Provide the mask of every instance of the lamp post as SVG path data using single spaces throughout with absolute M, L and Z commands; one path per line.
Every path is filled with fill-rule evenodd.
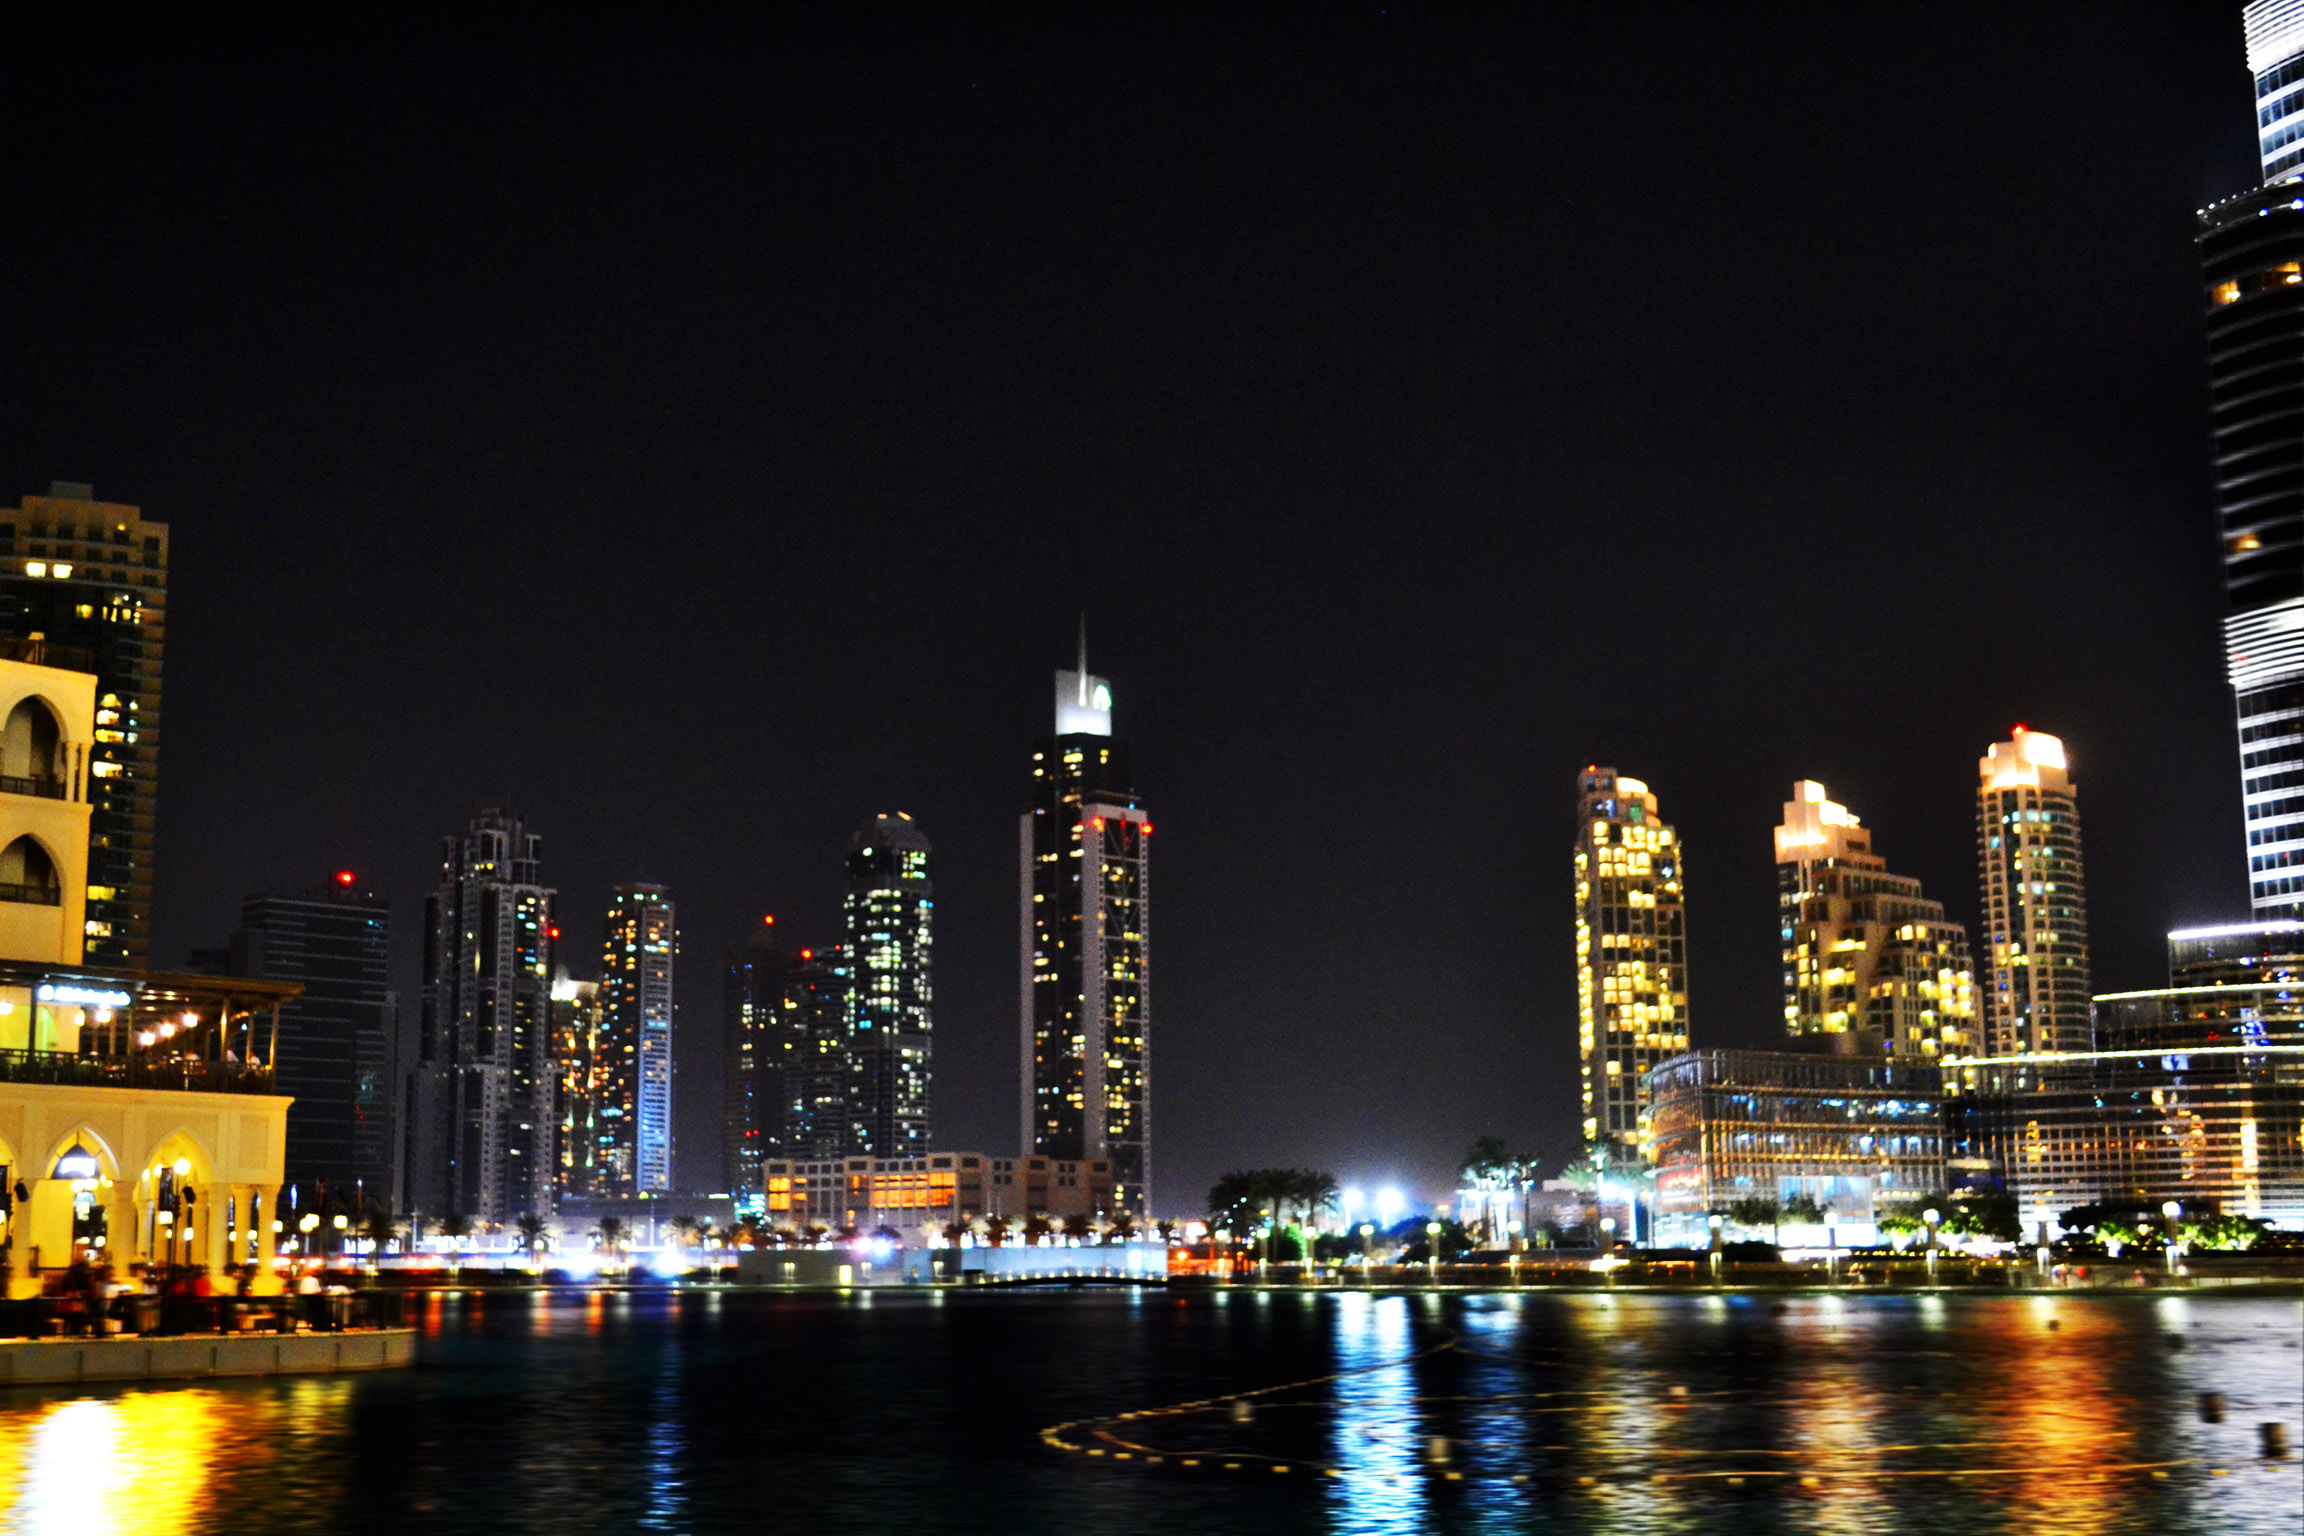
M 2181 1203 L 2172 1200 L 2162 1203 L 2161 1212 L 2164 1220 L 2166 1244 L 2165 1249 L 2167 1269 L 2171 1279 L 2175 1274 L 2178 1251 L 2178 1221 L 2181 1214 Z
M 1828 1284 L 1836 1283 L 1837 1233 L 1838 1218 L 1836 1211 L 1827 1210 L 1824 1217 L 1828 1242 L 1827 1260 Z
M 1707 1221 L 1709 1232 L 1709 1260 L 1713 1281 L 1716 1287 L 1720 1284 L 1722 1268 L 1723 1217 L 1718 1212 L 1708 1216 Z
M 1372 1239 L 1375 1228 L 1372 1224 L 1363 1223 L 1358 1230 L 1363 1240 L 1363 1278 L 1365 1283 L 1368 1277 L 1372 1258 Z
M 1932 1282 L 1936 1274 L 1938 1247 L 1938 1229 L 1942 1214 L 1936 1209 L 1931 1207 L 1923 1211 L 1923 1220 L 1926 1227 L 1926 1261 L 1929 1278 Z
M 1426 1229 L 1428 1240 L 1428 1276 L 1430 1283 L 1436 1284 L 1439 1240 L 1443 1229 L 1442 1223 L 1435 1220 L 1428 1222 Z

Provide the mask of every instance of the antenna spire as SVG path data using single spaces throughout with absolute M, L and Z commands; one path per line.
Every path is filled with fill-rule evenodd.
M 1080 614 L 1079 625 L 1077 682 L 1079 706 L 1086 707 L 1090 702 L 1090 685 L 1089 681 L 1085 611 Z

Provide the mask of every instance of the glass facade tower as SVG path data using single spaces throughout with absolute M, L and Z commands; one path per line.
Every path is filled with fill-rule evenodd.
M 931 1145 L 932 950 L 933 885 L 929 875 L 930 844 L 907 813 L 877 816 L 854 836 L 847 862 L 847 889 L 844 901 L 845 948 L 854 968 L 848 996 L 849 1078 L 849 1132 L 853 1154 L 877 1157 L 915 1156 Z
M 168 526 L 145 520 L 135 506 L 98 502 L 88 485 L 57 482 L 46 497 L 26 496 L 12 514 L 0 508 L 0 638 L 21 640 L 36 637 L 83 654 L 97 678 L 96 730 L 89 784 L 91 805 L 84 955 L 90 965 L 142 968 L 148 964 L 169 544 Z
M 1025 1153 L 1070 1160 L 1110 1159 L 1117 1210 L 1145 1213 L 1151 1171 L 1148 814 L 1134 791 L 1126 746 L 1113 735 L 1109 683 L 1087 672 L 1084 643 L 1079 668 L 1056 673 L 1056 733 L 1038 741 L 1033 758 L 1033 804 L 1020 826 L 1021 1137 Z
M 1641 781 L 1621 776 L 1612 768 L 1591 766 L 1580 775 L 1579 826 L 1575 855 L 1577 916 L 1576 931 L 1583 1135 L 1586 1142 L 1606 1141 L 1630 1158 L 1638 1149 L 1648 1072 L 1662 1060 L 1688 1048 L 1688 1026 L 1683 883 L 1684 851 L 1673 828 L 1659 820 L 1657 797 Z
M 1972 1052 L 1977 1038 L 1974 974 L 1966 931 L 1946 918 L 1942 904 L 1925 898 L 1919 880 L 1890 873 L 1855 815 L 1829 799 L 1822 784 L 1802 780 L 1774 835 L 1778 880 L 1785 1025 L 1791 1036 L 1852 1035 L 1851 1044 L 1917 1059 Z
M 2200 211 L 2198 241 L 2205 285 L 2214 462 L 2227 599 L 2224 623 L 2229 681 L 2235 695 L 2252 911 L 2259 920 L 2304 916 L 2304 0 L 2257 0 L 2245 10 L 2249 66 L 2255 78 L 2264 186 Z
M 618 1195 L 669 1193 L 672 1187 L 672 1043 L 677 926 L 674 904 L 661 885 L 629 884 L 614 888 L 607 913 L 599 994 L 601 1019 L 596 1113 L 603 1147 L 599 1180 L 602 1194 Z

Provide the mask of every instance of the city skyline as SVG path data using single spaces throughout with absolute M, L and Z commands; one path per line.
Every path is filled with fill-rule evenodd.
M 356 184 L 427 189 L 415 202 L 277 203 L 272 129 L 212 166 L 154 122 L 204 120 L 152 61 L 119 57 L 129 115 L 61 137 L 69 111 L 38 109 L 26 213 L 107 234 L 102 286 L 34 241 L 32 279 L 56 300 L 17 322 L 45 383 L 5 428 L 13 496 L 71 476 L 171 527 L 170 718 L 154 960 L 212 941 L 243 895 L 348 864 L 413 913 L 439 833 L 507 796 L 550 835 L 555 882 L 583 912 L 636 867 L 663 877 L 707 956 L 767 910 L 831 911 L 840 883 L 812 849 L 889 804 L 938 829 L 938 1093 L 956 1144 L 1003 1148 L 1012 1133 L 1014 762 L 1081 607 L 1125 696 L 1162 817 L 1161 1160 L 1187 1192 L 1253 1134 L 1278 1157 L 1345 1168 L 1350 1143 L 1397 1145 L 1403 1176 L 1441 1172 L 1467 1119 L 1564 1156 L 1575 1125 L 1573 981 L 1558 860 L 1573 809 L 1550 787 L 1574 764 L 1614 760 L 1662 788 L 1701 865 L 1690 949 L 1704 1044 L 1759 1045 L 1777 1031 L 1768 812 L 1801 775 L 1832 785 L 1956 919 L 1976 924 L 1973 758 L 2018 719 L 2086 752 L 2092 967 L 2099 990 L 2151 984 L 2166 929 L 2242 915 L 2236 796 L 2178 813 L 2169 786 L 2232 783 L 2204 428 L 2200 279 L 2183 218 L 2261 176 L 2234 17 L 2023 15 L 1982 61 L 1961 27 L 1863 18 L 1825 38 L 1770 20 L 1634 36 L 1630 21 L 1520 22 L 1472 67 L 1430 19 L 1314 23 L 1338 68 L 1291 85 L 1304 127 L 1208 106 L 1198 39 L 1060 29 L 1037 60 L 959 71 L 804 37 L 831 111 L 870 61 L 962 192 L 924 193 L 875 121 L 841 117 L 821 174 L 846 189 L 897 176 L 902 214 L 862 214 L 883 279 L 784 160 L 718 150 L 661 185 L 611 177 L 602 195 L 641 217 L 581 218 L 558 249 L 498 242 L 473 214 L 555 195 L 526 146 L 594 135 L 480 53 L 430 80 L 390 36 L 373 53 L 386 77 L 456 104 L 441 138 L 387 154 L 329 104 L 371 90 L 325 62 L 288 86 L 316 141 L 345 130 Z M 641 797 L 603 708 L 641 658 L 665 714 L 727 723 Z M 2077 663 L 2028 677 L 1984 633 L 2044 570 L 2094 598 L 2058 639 Z M 597 304 L 668 226 L 697 228 L 686 298 L 628 334 Z M 1713 171 L 1694 190 L 1660 179 L 1645 139 L 1714 129 L 1725 80 L 1802 112 L 1710 139 Z M 258 261 L 347 344 L 251 354 L 248 338 L 280 336 L 218 280 Z M 1781 621 L 1792 569 L 1863 572 L 1865 615 L 1822 649 Z M 1594 134 L 1610 107 L 1550 61 L 1641 57 L 1656 122 Z M 1037 235 L 976 260 L 971 212 L 1014 197 Z M 682 974 L 683 1063 L 709 1053 L 713 967 Z M 708 1160 L 714 1083 L 683 1072 L 683 1161 Z M 774 185 L 785 242 L 752 267 L 756 206 L 720 192 Z M 1109 100 L 1131 131 L 1079 140 L 1052 127 Z M 299 253 L 372 249 L 405 254 L 361 278 Z M 435 303 L 470 277 L 539 311 Z M 650 162 L 665 140 L 646 118 L 613 125 Z M 774 685 L 732 713 L 723 690 L 740 669 Z M 774 570 L 768 611 L 721 571 Z M 393 976 L 414 995 L 413 923 L 401 924 Z M 1923 706 L 1899 706 L 1884 677 L 1932 679 Z M 1970 86 L 1956 112 L 1926 84 L 1955 70 Z M 2062 143 L 2081 119 L 2100 137 L 2083 164 Z M 597 334 L 610 367 L 553 350 Z M 519 549 L 521 578 L 473 550 Z M 1257 296 L 1210 299 L 1186 273 Z

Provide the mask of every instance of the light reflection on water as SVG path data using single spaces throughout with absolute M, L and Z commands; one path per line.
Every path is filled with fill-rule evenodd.
M 141 1533 L 359 1531 L 607 1532 L 1120 1530 L 1132 1536 L 1288 1529 L 1372 1536 L 1433 1531 L 1816 1532 L 2239 1533 L 2304 1527 L 2304 1478 L 2255 1454 L 2259 1422 L 2299 1424 L 2304 1311 L 2295 1302 L 2214 1297 L 1762 1297 L 1072 1294 L 804 1297 L 592 1293 L 469 1295 L 426 1299 L 424 1365 L 415 1371 L 99 1391 L 59 1398 L 0 1391 L 0 1532 Z M 1041 1452 L 1039 1426 L 1286 1383 L 1245 1424 L 1214 1415 L 1172 1422 L 1215 1443 L 1334 1466 L 1337 1478 L 1186 1475 Z M 2201 1391 L 2225 1395 L 2226 1422 L 2201 1422 Z M 1441 1469 L 1426 1461 L 1432 1436 L 1449 1442 Z

